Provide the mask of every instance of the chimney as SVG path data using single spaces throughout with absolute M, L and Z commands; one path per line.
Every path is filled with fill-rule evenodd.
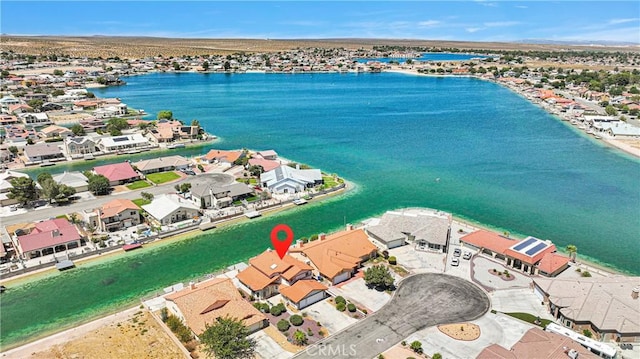
M 196 289 L 196 285 L 195 282 L 191 281 L 189 283 L 189 288 L 192 290 Z
M 639 297 L 640 291 L 640 287 L 636 287 L 632 289 L 631 297 L 634 299 L 638 299 Z
M 303 246 L 303 241 L 301 240 L 297 240 L 296 242 L 296 246 L 300 248 L 304 247 Z
M 296 170 L 300 170 L 300 165 L 298 164 L 296 164 Z
M 60 235 L 59 230 L 57 229 L 55 229 L 51 232 L 52 236 L 52 237 L 56 237 Z
M 324 233 L 319 234 L 319 237 L 318 237 L 320 241 L 322 241 L 326 239 L 326 234 Z
M 347 223 L 349 224 L 346 224 L 346 230 L 349 231 L 353 230 L 353 225 L 351 223 Z

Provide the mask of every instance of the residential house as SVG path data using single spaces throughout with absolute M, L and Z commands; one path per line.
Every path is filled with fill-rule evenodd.
M 260 158 L 261 158 L 265 160 L 276 160 L 278 155 L 277 155 L 276 151 L 272 150 L 265 150 L 263 151 L 259 151 L 255 154 Z
M 140 208 L 129 199 L 115 199 L 106 203 L 98 210 L 99 216 L 99 227 L 102 232 L 110 232 L 135 226 L 141 223 L 140 218 Z
M 187 200 L 179 196 L 165 194 L 154 198 L 150 204 L 144 205 L 141 207 L 150 215 L 162 225 L 166 225 L 182 221 L 196 218 L 200 216 L 200 212 L 198 208 Z
M 15 144 L 27 142 L 30 138 L 33 141 L 37 140 L 38 136 L 36 131 L 32 128 L 27 129 L 24 125 L 11 125 L 9 126 L 5 126 L 5 134 L 7 141 Z
M 269 191 L 273 193 L 298 193 L 303 192 L 306 188 L 310 188 L 322 183 L 323 181 L 321 171 L 318 169 L 305 169 L 293 168 L 286 165 L 282 165 L 277 168 L 268 172 L 262 173 L 260 177 L 260 182 L 263 188 L 268 188 Z
M 69 172 L 65 171 L 65 172 L 58 174 L 52 175 L 52 179 L 58 184 L 61 185 L 63 184 L 73 188 L 78 192 L 83 192 L 88 190 L 88 180 L 86 176 L 80 172 L 75 171 L 73 172 Z
M 125 152 L 131 150 L 146 148 L 150 146 L 149 140 L 142 135 L 137 133 L 135 134 L 101 138 L 98 143 L 98 147 L 105 152 Z
M 339 283 L 348 279 L 361 267 L 362 263 L 376 256 L 377 251 L 377 247 L 369 241 L 367 234 L 361 229 L 356 230 L 348 230 L 336 233 L 329 236 L 321 234 L 317 240 L 309 243 L 299 243 L 299 245 L 290 249 L 290 253 L 298 253 L 304 258 L 309 259 L 318 272 L 333 284 Z
M 25 259 L 31 259 L 76 248 L 84 244 L 84 240 L 78 231 L 75 225 L 71 224 L 67 219 L 61 218 L 57 218 L 37 223 L 33 227 L 28 234 L 20 230 L 12 234 L 12 238 L 15 247 L 21 256 Z
M 549 311 L 559 323 L 578 332 L 589 330 L 598 341 L 636 342 L 640 340 L 640 277 L 618 276 L 608 276 L 606 277 L 555 278 L 545 278 L 537 277 L 533 279 L 533 289 L 535 294 L 547 307 Z
M 29 175 L 24 173 L 7 170 L 0 173 L 0 206 L 6 206 L 15 204 L 18 202 L 14 199 L 9 199 L 8 196 L 12 187 L 11 180 L 22 177 L 25 178 L 29 178 Z
M 42 126 L 52 124 L 48 117 L 47 113 L 42 113 L 22 113 L 18 116 L 25 125 L 36 127 L 37 126 Z
M 64 155 L 60 149 L 59 146 L 54 143 L 40 143 L 24 147 L 24 155 L 27 159 L 28 162 L 34 163 L 51 160 L 55 160 L 64 159 Z
M 212 149 L 202 158 L 211 163 L 218 163 L 232 165 L 235 161 L 244 157 L 245 153 L 242 151 L 228 151 Z
M 259 158 L 252 158 L 247 162 L 251 166 L 258 166 L 262 167 L 264 173 L 265 172 L 272 171 L 282 165 L 279 161 L 270 160 Z
M 498 344 L 492 344 L 485 348 L 475 359 L 521 359 L 530 358 L 547 359 L 570 358 L 579 358 L 596 359 L 600 357 L 592 353 L 582 345 L 568 337 L 543 330 L 539 328 L 531 328 L 522 336 L 520 340 L 513 345 L 510 350 L 505 348 Z
M 22 102 L 18 99 L 14 97 L 10 96 L 5 96 L 0 99 L 0 108 L 9 110 L 8 109 L 10 105 L 16 105 L 21 103 Z
M 83 128 L 86 132 L 94 132 L 98 130 L 105 131 L 107 126 L 106 124 L 103 120 L 92 117 L 88 118 L 79 120 L 79 123 Z
M 189 168 L 191 162 L 185 158 L 179 155 L 170 156 L 162 157 L 139 161 L 132 164 L 138 171 L 146 175 L 150 173 L 170 171 Z
M 213 323 L 219 318 L 231 317 L 242 321 L 250 334 L 268 326 L 268 321 L 264 314 L 259 311 L 242 297 L 229 278 L 215 278 L 199 283 L 190 283 L 188 287 L 165 296 L 166 304 L 169 311 L 176 316 L 198 336 L 204 332 L 207 324 Z
M 307 279 L 303 280 L 299 280 L 290 286 L 281 286 L 279 289 L 281 295 L 293 306 L 297 309 L 300 310 L 310 305 L 322 300 L 327 297 L 326 291 L 328 288 L 321 283 L 313 279 Z
M 382 250 L 388 250 L 409 243 L 414 243 L 417 248 L 446 253 L 450 237 L 450 230 L 452 218 L 450 214 L 440 211 L 425 209 L 403 209 L 396 211 L 388 211 L 379 219 L 374 219 L 368 222 L 365 227 L 365 231 L 370 237 L 373 243 Z
M 464 236 L 459 240 L 465 246 L 496 259 L 504 261 L 506 266 L 519 270 L 527 274 L 556 275 L 560 273 L 568 267 L 569 258 L 557 254 L 555 245 L 549 241 L 545 241 L 532 237 L 528 237 L 520 241 L 507 238 L 496 233 L 484 230 L 479 230 Z
M 259 299 L 266 299 L 274 295 L 278 294 L 278 288 L 282 285 L 294 285 L 298 280 L 308 279 L 313 277 L 313 268 L 309 265 L 288 255 L 286 255 L 281 259 L 275 251 L 270 249 L 249 260 L 249 267 L 238 273 L 236 277 L 240 283 L 240 289 L 253 296 Z
M 135 181 L 140 179 L 140 175 L 134 170 L 128 162 L 121 162 L 123 163 L 118 163 L 94 167 L 93 171 L 97 174 L 105 176 L 108 179 L 111 186 L 120 185 L 126 183 Z
M 20 122 L 16 116 L 5 114 L 0 114 L 0 125 L 4 126 L 7 125 L 12 125 L 20 123 Z
M 228 185 L 218 186 L 214 184 L 197 182 L 190 188 L 191 195 L 191 199 L 195 204 L 201 208 L 222 208 L 230 206 L 234 202 L 251 196 L 254 192 L 252 188 L 243 183 L 236 182 Z
M 91 138 L 84 136 L 79 137 L 69 137 L 65 140 L 65 144 L 68 156 L 81 156 L 87 154 L 92 154 L 97 152 L 96 143 Z
M 26 113 L 30 113 L 34 112 L 34 109 L 30 106 L 26 104 L 17 104 L 13 105 L 9 105 L 8 108 L 8 113 L 13 115 L 17 115 Z
M 153 140 L 158 143 L 165 143 L 174 141 L 176 137 L 174 132 L 172 128 L 166 127 L 159 128 L 152 128 L 148 131 L 152 139 Z
M 49 138 L 55 138 L 57 137 L 62 138 L 66 138 L 70 136 L 73 136 L 73 132 L 67 128 L 65 127 L 55 125 L 51 125 L 41 129 L 40 132 L 41 137 L 46 139 Z

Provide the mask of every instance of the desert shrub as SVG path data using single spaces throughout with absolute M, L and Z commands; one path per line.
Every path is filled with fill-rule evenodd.
M 282 314 L 283 310 L 277 305 L 270 308 L 270 314 L 271 314 L 275 316 L 280 316 Z
M 422 344 L 421 342 L 416 340 L 417 341 L 413 341 L 410 346 L 411 350 L 412 350 L 417 353 L 422 353 L 423 351 Z
M 265 313 L 270 311 L 270 307 L 268 303 L 262 303 L 261 306 L 260 310 Z
M 299 315 L 292 315 L 289 319 L 290 323 L 294 325 L 295 326 L 299 326 L 303 324 L 304 323 L 304 319 Z
M 347 306 L 343 303 L 338 303 L 336 306 L 336 308 L 337 310 L 342 312 L 345 311 L 346 307 Z
M 279 321 L 278 320 L 277 326 L 278 330 L 282 332 L 283 332 L 287 331 L 290 327 L 290 325 L 288 321 L 284 319 L 283 319 Z
M 397 263 L 397 258 L 394 256 L 390 256 L 388 259 L 389 264 L 394 265 L 398 264 Z
M 406 346 L 407 342 L 406 344 L 406 341 L 403 340 L 401 343 L 402 346 Z
M 168 317 L 168 309 L 165 307 L 160 310 L 160 316 L 162 321 L 165 322 L 167 321 Z
M 346 300 L 341 296 L 337 296 L 335 299 L 335 303 L 338 304 L 342 303 L 346 305 Z
M 590 277 L 593 276 L 589 273 L 591 272 L 585 271 L 583 272 L 582 272 L 581 276 L 584 277 Z
M 356 311 L 356 307 L 353 303 L 349 303 L 347 306 L 348 311 L 350 312 L 354 312 Z

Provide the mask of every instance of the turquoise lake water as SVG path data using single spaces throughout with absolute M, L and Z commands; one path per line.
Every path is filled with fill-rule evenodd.
M 131 303 L 146 293 L 247 259 L 270 246 L 269 233 L 275 224 L 288 223 L 298 238 L 342 228 L 345 221 L 354 223 L 391 209 L 413 206 L 433 207 L 497 229 L 553 240 L 559 248 L 575 243 L 579 255 L 633 274 L 640 274 L 640 188 L 638 184 L 640 162 L 582 136 L 566 125 L 503 87 L 476 79 L 423 77 L 386 73 L 378 74 L 239 74 L 156 74 L 127 78 L 127 86 L 94 90 L 99 97 L 119 97 L 130 106 L 152 113 L 165 109 L 173 109 L 174 116 L 187 122 L 197 118 L 208 131 L 222 138 L 215 145 L 173 153 L 204 154 L 210 147 L 227 148 L 275 149 L 280 155 L 339 174 L 358 186 L 346 195 L 210 233 L 159 248 L 145 248 L 104 264 L 87 265 L 8 290 L 0 302 L 0 337 L 3 347 L 27 340 Z M 49 169 L 61 171 L 64 167 L 58 165 Z

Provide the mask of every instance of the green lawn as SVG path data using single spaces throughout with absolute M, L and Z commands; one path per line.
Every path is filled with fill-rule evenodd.
M 150 181 L 156 184 L 160 184 L 175 180 L 176 179 L 180 178 L 180 177 L 177 173 L 173 172 L 160 172 L 158 173 L 154 173 L 146 175 L 146 178 Z
M 325 185 L 328 187 L 333 187 L 338 185 L 338 181 L 332 176 L 323 176 L 322 178 L 324 182 L 324 186 Z
M 152 185 L 143 180 L 139 180 L 125 186 L 130 190 L 134 190 L 149 187 Z
M 138 198 L 133 200 L 132 200 L 138 207 L 142 207 L 140 206 L 145 205 L 151 203 L 151 202 L 142 198 Z
M 537 318 L 538 317 L 528 313 L 513 312 L 515 313 L 503 313 L 505 314 L 524 321 L 528 322 L 532 324 L 536 321 Z M 542 327 L 543 328 L 544 328 L 552 321 L 550 320 L 540 318 L 541 324 L 538 325 Z

